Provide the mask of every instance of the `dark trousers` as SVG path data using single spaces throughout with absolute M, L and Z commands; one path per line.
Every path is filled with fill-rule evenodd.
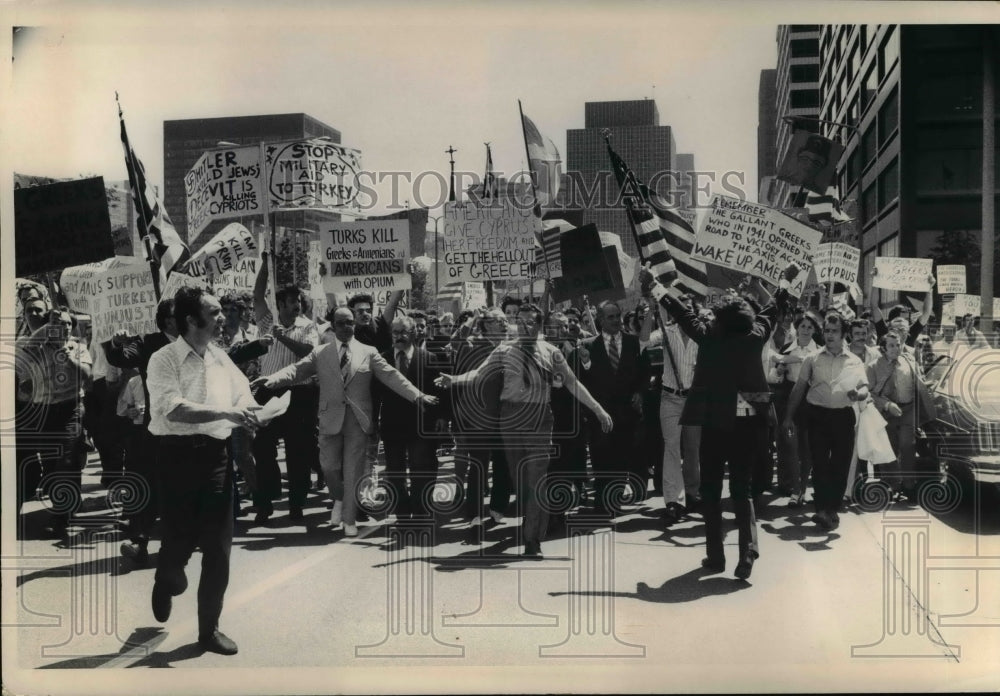
M 721 501 L 726 462 L 729 466 L 729 488 L 737 525 L 740 557 L 748 552 L 759 553 L 755 516 L 751 495 L 751 483 L 753 466 L 767 447 L 768 424 L 764 416 L 737 417 L 732 431 L 706 426 L 702 426 L 700 446 L 700 462 L 702 509 L 705 522 L 707 556 L 715 562 L 724 559 Z
M 141 491 L 149 491 L 145 501 L 137 500 L 137 504 L 142 506 L 129 516 L 129 539 L 134 542 L 145 544 L 148 540 L 159 513 L 160 496 L 159 491 L 159 483 L 154 460 L 156 444 L 155 437 L 149 433 L 146 426 L 132 424 L 127 434 L 125 463 L 126 471 L 143 480 L 131 484 Z
M 184 569 L 197 546 L 203 553 L 198 593 L 199 636 L 208 634 L 217 629 L 229 576 L 230 556 L 233 532 L 232 497 L 232 475 L 226 441 L 204 436 L 157 437 L 156 464 L 160 478 L 162 501 L 162 541 L 158 556 L 155 582 L 175 594 L 183 587 Z
M 806 422 L 813 469 L 814 495 L 814 502 L 816 511 L 837 512 L 847 488 L 849 472 L 855 441 L 855 412 L 851 407 L 832 409 L 806 404 L 807 412 Z
M 613 512 L 615 492 L 611 490 L 613 486 L 626 484 L 635 466 L 635 428 L 637 421 L 637 414 L 620 411 L 613 416 L 614 426 L 610 433 L 603 433 L 598 423 L 592 424 L 590 431 L 590 453 L 594 476 L 595 496 L 595 508 L 602 511 Z
M 575 488 L 575 503 L 583 503 L 586 494 L 587 474 L 587 439 L 588 428 L 578 402 L 563 394 L 557 395 L 554 389 L 551 408 L 553 419 L 552 441 L 557 451 L 550 459 L 548 474 L 553 481 L 567 482 Z
M 433 510 L 430 499 L 437 476 L 436 441 L 416 437 L 406 440 L 397 440 L 383 439 L 386 463 L 385 474 L 385 481 L 392 499 L 396 501 L 395 509 L 398 516 L 405 517 L 412 515 L 426 518 L 432 516 Z M 411 482 L 407 485 L 407 476 Z
M 107 484 L 125 469 L 125 441 L 129 422 L 117 415 L 117 398 L 125 385 L 124 381 L 109 384 L 106 379 L 97 379 L 85 396 L 86 412 L 84 423 L 99 454 L 102 471 L 102 483 Z
M 277 446 L 279 438 L 284 441 L 286 466 L 288 477 L 289 507 L 303 507 L 310 487 L 310 473 L 318 459 L 317 419 L 318 407 L 318 389 L 313 385 L 301 385 L 290 388 L 292 394 L 288 410 L 256 433 L 251 447 L 257 470 L 257 489 L 255 502 L 259 510 L 271 510 L 271 502 L 281 498 L 281 478 L 277 458 Z M 284 392 L 261 389 L 257 394 L 258 403 L 265 403 L 274 396 L 279 396 Z
M 463 443 L 460 435 L 456 457 L 464 457 L 467 465 L 467 475 L 466 498 L 464 508 L 465 517 L 470 520 L 483 514 L 484 493 L 492 461 L 492 481 L 490 489 L 489 510 L 504 514 L 510 501 L 512 486 L 504 452 L 501 446 L 491 446 L 485 442 L 473 440 Z
M 50 495 L 50 508 L 57 524 L 65 525 L 81 503 L 81 453 L 83 449 L 83 427 L 84 407 L 81 400 L 74 398 L 53 404 L 20 404 L 16 417 L 18 443 L 16 452 L 17 464 L 18 505 L 35 497 L 39 485 Z

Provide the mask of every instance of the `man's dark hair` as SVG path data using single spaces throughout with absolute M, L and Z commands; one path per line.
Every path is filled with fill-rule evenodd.
M 908 317 L 910 313 L 909 309 L 904 305 L 900 304 L 892 307 L 889 311 L 887 317 L 889 322 L 901 315 L 904 315 L 904 317 Z
M 863 319 L 855 319 L 850 322 L 849 326 L 849 330 L 850 334 L 853 334 L 853 330 L 856 328 L 868 330 L 869 326 L 868 322 Z
M 713 305 L 711 309 L 715 317 L 714 322 L 724 333 L 731 335 L 747 335 L 752 329 L 755 318 L 755 314 L 752 308 L 743 298 L 733 295 L 726 295 Z
M 830 311 L 824 316 L 824 326 L 837 326 L 841 333 L 842 337 L 848 335 L 848 324 L 842 315 L 837 312 Z
M 301 289 L 294 285 L 290 285 L 282 288 L 275 293 L 276 300 L 279 305 L 284 303 L 293 298 L 300 298 L 302 293 Z
M 202 287 L 183 287 L 177 291 L 174 300 L 174 314 L 179 334 L 183 336 L 188 332 L 187 318 L 194 318 L 196 326 L 201 326 L 201 308 L 203 296 L 210 294 Z
M 903 337 L 897 329 L 890 329 L 887 333 L 881 336 L 878 341 L 878 346 L 884 350 L 886 347 L 886 339 L 891 336 L 897 339 L 901 347 L 905 345 L 905 337 Z
M 543 314 L 540 308 L 536 305 L 532 303 L 521 303 L 519 306 L 519 313 L 524 312 L 528 312 L 532 313 L 535 321 L 536 329 L 541 330 L 543 327 Z
M 474 312 L 471 310 L 466 309 L 461 311 L 456 321 L 456 325 L 460 325 L 465 323 L 469 318 L 473 316 Z
M 166 320 L 170 317 L 174 315 L 174 298 L 161 300 L 157 307 L 155 318 L 157 328 L 162 332 L 166 330 Z
M 582 313 L 578 308 L 574 307 L 570 307 L 564 310 L 564 314 L 568 317 L 572 316 L 575 317 L 578 321 L 582 319 Z
M 506 310 L 507 306 L 512 305 L 516 306 L 521 307 L 523 304 L 522 300 L 511 296 L 505 296 L 502 300 L 500 306 L 501 310 L 506 314 Z
M 427 319 L 427 313 L 419 309 L 415 309 L 408 312 L 407 315 L 415 321 L 418 319 Z
M 351 297 L 347 302 L 347 306 L 353 310 L 358 303 L 366 302 L 374 309 L 375 303 L 372 295 L 367 293 L 360 293 Z

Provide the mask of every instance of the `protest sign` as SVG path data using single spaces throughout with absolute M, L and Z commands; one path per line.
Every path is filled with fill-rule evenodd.
M 541 222 L 530 207 L 517 205 L 513 199 L 505 198 L 482 205 L 471 203 L 449 203 L 445 205 L 444 232 L 442 238 L 442 258 L 447 276 L 447 282 L 466 281 L 505 280 L 531 277 L 535 253 L 535 236 L 541 234 Z
M 920 258 L 878 257 L 874 260 L 877 273 L 873 278 L 873 287 L 884 289 L 906 291 L 925 291 L 929 289 L 928 278 L 932 271 L 933 260 Z
M 319 234 L 320 254 L 318 270 L 325 293 L 339 294 L 380 290 L 402 290 L 411 288 L 411 277 L 408 271 L 409 233 L 409 224 L 407 220 L 371 220 L 352 222 L 330 222 L 322 223 Z
M 63 269 L 70 266 L 100 261 L 114 256 L 114 243 L 111 231 L 108 205 L 103 177 L 17 188 L 14 192 L 15 273 L 21 276 L 37 274 Z
M 199 287 L 209 289 L 206 277 L 196 278 L 177 271 L 170 273 L 164 286 L 161 293 L 161 300 L 174 298 L 178 290 L 184 287 Z
M 616 289 L 615 282 L 619 269 L 615 258 L 614 269 L 610 267 L 609 256 L 605 255 L 600 236 L 595 225 L 590 224 L 569 231 L 563 234 L 561 240 L 561 252 L 563 260 L 563 276 L 554 280 L 552 298 L 557 302 L 579 298 L 583 295 L 593 295 L 598 292 Z
M 636 270 L 637 260 L 627 255 L 624 251 L 621 239 L 617 234 L 601 231 L 599 234 L 602 245 L 606 250 L 609 247 L 614 247 L 616 251 L 616 261 L 619 267 L 622 287 L 628 287 L 632 285 Z
M 314 299 L 325 298 L 326 294 L 323 289 L 322 276 L 320 272 L 320 268 L 322 255 L 321 246 L 319 241 L 310 241 L 307 256 L 307 260 L 309 291 L 309 296 Z
M 936 285 L 938 294 L 959 293 L 964 294 L 966 291 L 966 269 L 964 265 L 943 265 L 937 267 L 937 281 Z
M 254 234 L 240 223 L 230 223 L 193 255 L 180 271 L 193 278 L 200 279 L 213 289 L 214 294 L 219 297 L 231 294 L 252 293 L 259 268 L 260 248 Z
M 261 214 L 264 207 L 259 146 L 218 148 L 205 152 L 184 177 L 187 206 L 188 238 L 193 239 L 213 220 Z
M 832 282 L 841 283 L 850 288 L 857 288 L 860 259 L 860 250 L 855 247 L 841 243 L 826 243 L 817 245 L 813 258 L 814 270 L 818 283 L 828 283 Z
M 710 207 L 701 217 L 691 258 L 749 274 L 777 285 L 785 268 L 793 261 L 801 270 L 791 284 L 789 292 L 796 297 L 800 296 L 812 265 L 812 254 L 822 235 L 819 231 L 790 218 L 779 211 L 759 204 L 715 194 Z
M 264 145 L 267 187 L 271 210 L 338 209 L 349 207 L 358 207 L 356 200 L 360 188 L 359 175 L 361 171 L 361 152 L 319 139 L 310 139 Z
M 486 295 L 485 284 L 481 282 L 468 282 L 464 283 L 463 294 L 463 307 L 472 309 L 486 307 Z
M 119 329 L 133 335 L 158 331 L 155 323 L 155 314 L 157 304 L 150 267 L 143 259 L 132 257 L 114 257 L 100 262 L 67 268 L 62 273 L 59 281 L 71 310 L 91 315 L 93 323 L 93 340 L 100 342 L 108 341 Z

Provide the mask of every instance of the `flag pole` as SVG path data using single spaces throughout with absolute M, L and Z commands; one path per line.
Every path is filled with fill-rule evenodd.
M 542 250 L 542 254 L 545 268 L 545 275 L 547 280 L 551 280 L 551 271 L 549 267 L 542 243 L 542 231 L 544 230 L 543 217 L 540 204 L 537 197 L 537 185 L 531 169 L 531 160 L 524 123 L 524 117 L 522 103 L 518 98 L 518 104 L 520 120 L 528 170 L 528 175 L 533 201 L 533 210 L 538 219 L 540 231 L 538 235 L 539 246 Z M 539 265 L 536 263 L 532 269 L 530 277 L 530 282 L 531 292 L 534 293 L 535 269 Z
M 138 180 L 131 146 L 128 140 L 118 93 L 115 90 L 115 97 L 120 122 L 122 139 L 125 150 L 126 168 L 132 196 L 132 205 L 136 211 L 141 232 L 141 236 L 146 252 L 151 272 L 155 299 L 159 301 L 161 294 L 159 279 L 159 261 L 155 253 L 153 244 L 150 238 L 148 219 L 146 219 L 144 207 L 135 199 L 140 193 L 138 189 Z

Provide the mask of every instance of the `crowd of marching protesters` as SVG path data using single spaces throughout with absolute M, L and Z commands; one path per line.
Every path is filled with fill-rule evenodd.
M 812 522 L 825 532 L 837 528 L 842 507 L 858 490 L 854 482 L 872 477 L 888 487 L 894 505 L 916 502 L 915 430 L 934 416 L 923 372 L 941 354 L 991 347 L 970 316 L 941 336 L 929 333 L 931 290 L 917 318 L 899 304 L 882 316 L 876 297 L 857 317 L 800 306 L 787 292 L 792 266 L 776 290 L 754 279 L 707 306 L 641 270 L 643 298 L 631 310 L 614 301 L 555 309 L 544 296 L 535 302 L 505 296 L 494 306 L 446 312 L 401 309 L 398 291 L 378 313 L 372 297 L 359 293 L 320 317 L 311 316 L 308 297 L 297 287 L 280 288 L 269 308 L 265 262 L 253 295 L 214 297 L 206 290 L 186 288 L 158 304 L 154 333 L 93 342 L 82 318 L 51 302 L 47 289 L 27 283 L 17 290 L 23 323 L 17 343 L 18 508 L 37 497 L 50 501 L 52 535 L 65 535 L 74 507 L 51 502 L 79 496 L 81 476 L 89 451 L 99 452 L 103 487 L 143 481 L 149 504 L 130 511 L 122 553 L 139 566 L 148 563 L 150 538 L 161 539 L 152 599 L 155 617 L 165 622 L 172 598 L 188 586 L 183 569 L 196 546 L 204 553 L 199 604 L 200 642 L 216 652 L 235 653 L 235 644 L 217 631 L 234 524 L 270 525 L 284 511 L 290 524 L 305 524 L 307 497 L 326 488 L 330 500 L 321 523 L 351 538 L 364 523 L 437 524 L 446 516 L 461 517 L 466 545 L 482 545 L 487 529 L 519 516 L 518 538 L 525 557 L 541 557 L 543 541 L 565 532 L 568 516 L 603 525 L 648 500 L 662 499 L 662 525 L 668 528 L 692 514 L 704 518 L 708 570 L 723 571 L 722 502 L 725 468 L 739 535 L 737 577 L 747 579 L 759 554 L 755 519 L 763 507 L 813 508 Z M 868 465 L 859 423 L 866 408 L 881 415 L 892 460 Z M 440 459 L 455 462 L 447 476 L 456 493 L 442 504 Z M 279 442 L 284 448 L 285 478 L 279 467 Z

